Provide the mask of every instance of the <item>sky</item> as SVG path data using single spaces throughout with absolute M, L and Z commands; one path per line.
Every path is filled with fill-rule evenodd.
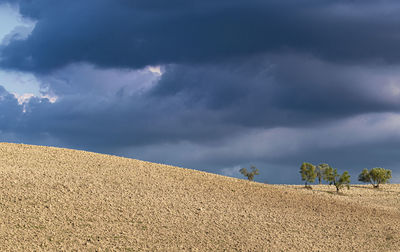
M 0 141 L 71 148 L 115 155 L 168 164 L 244 179 L 239 172 L 240 168 L 256 165 L 260 173 L 254 180 L 263 183 L 302 184 L 299 171 L 302 162 L 328 163 L 340 172 L 349 171 L 354 184 L 363 168 L 383 167 L 392 170 L 392 182 L 400 184 L 400 2 L 393 0 L 334 1 L 322 0 L 245 0 L 194 1 L 180 0 L 88 0 L 84 1 L 70 0 L 0 0 Z

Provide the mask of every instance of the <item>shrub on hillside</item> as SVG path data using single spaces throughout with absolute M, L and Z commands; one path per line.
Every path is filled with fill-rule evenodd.
M 369 171 L 368 169 L 364 169 L 359 176 L 359 181 L 362 182 L 366 183 L 370 183 L 372 184 L 374 188 L 379 188 L 379 185 L 387 183 L 391 177 L 391 170 L 382 168 L 381 167 L 377 167 L 375 168 L 374 168 Z
M 247 177 L 249 179 L 247 180 L 253 181 L 255 175 L 259 175 L 259 173 L 258 169 L 254 166 L 253 165 L 250 167 L 251 171 L 252 172 L 247 171 L 247 169 L 245 168 L 240 169 L 240 173 Z

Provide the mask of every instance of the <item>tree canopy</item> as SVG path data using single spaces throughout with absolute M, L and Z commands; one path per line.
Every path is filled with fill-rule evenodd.
M 300 168 L 300 173 L 303 181 L 305 181 L 305 187 L 312 187 L 307 184 L 309 183 L 314 183 L 316 176 L 317 178 L 316 167 L 310 163 L 304 162 L 303 163 Z
M 324 171 L 329 167 L 331 167 L 327 164 L 325 163 L 321 163 L 323 164 L 319 164 L 316 168 L 316 170 L 318 181 L 318 183 L 321 184 L 323 177 Z
M 329 182 L 330 185 L 335 185 L 338 194 L 340 190 L 342 187 L 347 186 L 348 190 L 350 187 L 350 174 L 346 171 L 341 175 L 338 173 L 336 168 L 328 167 L 324 172 L 324 179 Z
M 372 184 L 374 188 L 379 188 L 379 185 L 387 183 L 391 177 L 391 170 L 382 168 L 380 167 L 375 167 L 377 168 L 372 168 L 369 172 L 369 170 L 365 168 L 360 174 L 358 180 L 361 182 L 367 183 L 371 183 Z

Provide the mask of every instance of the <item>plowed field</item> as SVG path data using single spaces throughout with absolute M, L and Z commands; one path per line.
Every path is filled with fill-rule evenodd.
M 66 250 L 93 251 L 259 251 L 400 251 L 400 185 L 384 185 L 379 191 L 366 186 L 353 185 L 351 190 L 343 190 L 343 195 L 334 195 L 335 188 L 328 186 L 314 186 L 313 192 L 298 186 L 270 185 L 246 181 L 193 170 L 118 157 L 68 149 L 0 143 L 0 251 Z

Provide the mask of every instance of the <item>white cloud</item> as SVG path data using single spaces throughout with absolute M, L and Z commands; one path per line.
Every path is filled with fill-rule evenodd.
M 31 93 L 27 93 L 21 94 L 22 95 L 16 93 L 12 93 L 17 100 L 18 100 L 18 104 L 23 105 L 29 102 L 30 99 L 35 97 L 43 99 L 48 99 L 50 103 L 54 103 L 57 101 L 58 97 L 54 96 L 51 96 L 47 94 L 45 95 L 41 95 L 37 96 L 37 95 Z
M 59 97 L 47 95 L 42 95 L 36 96 L 35 94 L 29 93 L 20 94 L 14 93 L 10 93 L 14 95 L 14 96 L 17 100 L 19 105 L 22 105 L 23 108 L 22 111 L 24 114 L 26 111 L 27 106 L 30 100 L 35 97 L 43 99 L 43 98 L 48 99 L 48 101 L 51 103 L 55 103 Z
M 151 72 L 161 76 L 163 73 L 162 68 L 161 70 L 161 66 L 148 66 L 147 69 Z
M 31 93 L 27 93 L 20 95 L 16 93 L 12 93 L 18 101 L 18 104 L 22 105 L 28 102 L 29 102 L 29 100 L 33 97 L 35 97 L 35 95 Z

